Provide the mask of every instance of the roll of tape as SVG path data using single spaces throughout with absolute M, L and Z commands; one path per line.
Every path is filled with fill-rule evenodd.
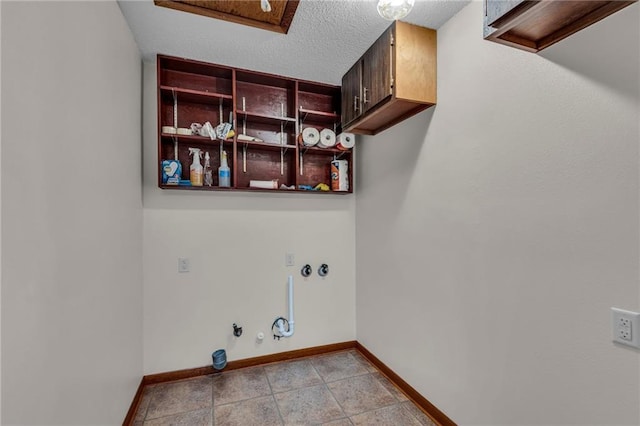
M 336 145 L 336 136 L 334 130 L 324 128 L 320 133 L 320 137 L 317 145 L 323 148 L 330 148 Z
M 176 134 L 176 128 L 172 126 L 163 126 L 162 129 L 162 133 L 169 134 Z
M 180 135 L 192 135 L 192 131 L 191 128 L 178 128 L 177 130 L 177 134 Z
M 299 136 L 299 141 L 302 146 L 315 146 L 318 142 L 320 138 L 320 132 L 316 128 L 312 127 L 306 127 Z
M 336 138 L 336 145 L 338 149 L 343 150 L 348 150 L 354 147 L 355 143 L 355 135 L 352 133 L 340 133 Z

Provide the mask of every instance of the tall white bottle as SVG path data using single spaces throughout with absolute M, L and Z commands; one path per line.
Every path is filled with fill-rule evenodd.
M 212 186 L 213 185 L 213 181 L 212 170 L 210 163 L 210 157 L 208 152 L 205 152 L 204 176 L 204 185 L 208 186 Z
M 228 167 L 227 156 L 226 150 L 222 152 L 221 164 L 218 170 L 219 184 L 220 187 L 230 187 L 230 168 Z

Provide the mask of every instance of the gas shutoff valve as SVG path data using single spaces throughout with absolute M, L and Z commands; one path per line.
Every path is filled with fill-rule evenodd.
M 318 274 L 322 277 L 324 277 L 328 275 L 329 271 L 329 267 L 327 264 L 323 264 L 319 267 L 318 272 Z
M 305 264 L 301 270 L 301 275 L 304 277 L 309 277 L 312 273 L 312 268 L 309 264 Z
M 235 322 L 233 325 L 233 332 L 234 336 L 239 337 L 242 335 L 242 327 L 237 326 L 237 325 Z

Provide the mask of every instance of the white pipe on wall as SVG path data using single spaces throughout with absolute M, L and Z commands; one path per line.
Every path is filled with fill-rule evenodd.
M 288 320 L 289 328 L 287 332 L 284 328 L 284 321 L 282 319 L 278 320 L 276 324 L 279 332 L 282 337 L 291 337 L 294 333 L 294 327 L 295 323 L 294 319 L 293 298 L 293 276 L 289 274 L 288 279 L 288 304 L 289 316 Z

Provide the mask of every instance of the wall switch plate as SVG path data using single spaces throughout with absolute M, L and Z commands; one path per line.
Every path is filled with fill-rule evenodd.
M 286 253 L 285 256 L 285 266 L 294 266 L 295 264 L 295 257 L 293 253 Z
M 189 272 L 190 270 L 190 263 L 188 258 L 178 258 L 178 272 L 182 273 Z
M 612 329 L 613 341 L 619 343 L 638 348 L 640 348 L 640 313 L 620 309 L 611 307 L 612 319 Z

